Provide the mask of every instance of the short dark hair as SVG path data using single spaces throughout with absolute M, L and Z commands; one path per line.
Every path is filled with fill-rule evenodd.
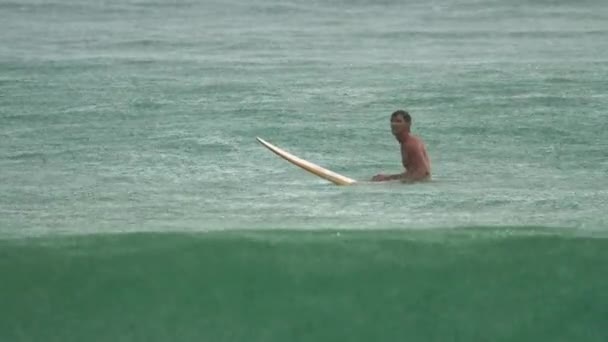
M 406 122 L 411 124 L 412 118 L 411 120 L 411 116 L 407 111 L 403 110 L 398 110 L 394 112 L 393 112 L 391 116 L 391 120 L 398 116 L 402 116 L 403 118 Z

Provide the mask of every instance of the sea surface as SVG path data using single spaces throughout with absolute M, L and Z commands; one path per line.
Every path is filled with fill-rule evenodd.
M 607 341 L 608 328 L 608 1 L 510 0 L 363 1 L 359 0 L 208 0 L 194 1 L 0 0 L 0 342 L 36 341 Z M 413 115 L 412 132 L 424 140 L 432 162 L 432 182 L 417 184 L 368 182 L 375 173 L 401 173 L 399 145 L 390 132 L 389 115 L 400 108 Z M 258 136 L 302 158 L 359 181 L 354 186 L 336 186 L 279 158 L 256 141 Z

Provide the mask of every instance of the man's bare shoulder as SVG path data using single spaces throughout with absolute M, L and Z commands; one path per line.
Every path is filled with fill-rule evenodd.
M 410 148 L 417 148 L 424 145 L 422 141 L 418 136 L 412 135 L 411 136 L 411 133 L 406 142 L 406 146 Z

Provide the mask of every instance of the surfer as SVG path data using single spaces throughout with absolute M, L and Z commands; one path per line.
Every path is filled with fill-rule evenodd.
M 379 181 L 400 180 L 406 183 L 430 180 L 431 174 L 430 163 L 424 143 L 420 138 L 410 133 L 412 119 L 409 113 L 403 110 L 398 110 L 391 114 L 390 120 L 392 133 L 400 144 L 401 148 L 402 163 L 405 169 L 403 173 L 390 175 L 382 174 L 375 175 L 371 181 Z

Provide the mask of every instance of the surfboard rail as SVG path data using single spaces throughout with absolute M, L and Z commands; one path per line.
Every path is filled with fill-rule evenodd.
M 282 158 L 295 165 L 319 177 L 329 181 L 337 185 L 351 185 L 356 183 L 356 180 L 350 178 L 332 171 L 294 155 L 285 150 L 274 145 L 259 137 L 256 137 L 256 140 L 271 151 Z

